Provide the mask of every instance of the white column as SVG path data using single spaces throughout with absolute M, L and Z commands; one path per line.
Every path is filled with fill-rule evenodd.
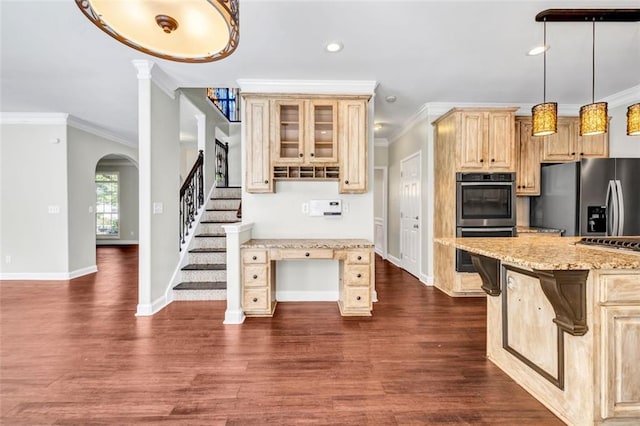
M 151 172 L 151 70 L 155 64 L 146 60 L 133 60 L 133 64 L 138 70 L 138 159 L 139 181 L 139 270 L 138 275 L 139 297 L 136 316 L 152 315 L 151 284 Z
M 241 304 L 241 266 L 240 245 L 245 242 L 251 239 L 251 232 L 253 227 L 253 223 L 224 225 L 223 228 L 226 233 L 227 266 L 227 308 L 225 314 L 224 324 L 239 324 L 243 323 L 245 316 Z

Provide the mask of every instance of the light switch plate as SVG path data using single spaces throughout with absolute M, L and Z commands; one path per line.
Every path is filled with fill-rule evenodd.
M 154 202 L 153 205 L 153 214 L 162 214 L 163 212 L 163 203 L 161 202 Z

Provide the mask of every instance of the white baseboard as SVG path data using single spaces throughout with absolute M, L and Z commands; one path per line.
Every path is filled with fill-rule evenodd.
M 396 266 L 402 268 L 402 264 L 401 259 L 397 258 L 392 255 L 389 254 L 387 258 L 387 260 Z
M 136 316 L 149 316 L 153 315 L 158 312 L 169 304 L 172 300 L 168 300 L 166 296 L 162 296 L 150 304 L 138 304 L 137 309 Z
M 112 240 L 106 239 L 98 239 L 96 240 L 96 244 L 97 246 L 106 245 L 137 245 L 139 244 L 138 240 L 126 240 L 116 239 Z
M 225 313 L 225 318 L 223 322 L 223 324 L 231 325 L 232 324 L 242 324 L 244 321 L 246 317 L 243 311 L 241 310 L 231 310 L 227 309 Z
M 427 286 L 433 286 L 434 284 L 434 277 L 432 276 L 426 275 L 421 273 L 420 276 L 420 281 Z
M 0 273 L 0 280 L 37 280 L 41 281 L 48 280 L 55 281 L 72 279 L 89 274 L 97 272 L 97 265 L 94 265 L 68 272 L 50 273 L 45 272 L 43 273 L 31 273 L 27 272 L 21 273 Z
M 280 302 L 284 302 L 313 301 L 329 301 L 334 302 L 338 301 L 339 296 L 338 291 L 276 291 L 276 300 Z
M 374 250 L 376 254 L 380 255 L 383 259 L 387 259 L 387 253 L 386 253 L 381 249 L 377 247 L 376 246 Z

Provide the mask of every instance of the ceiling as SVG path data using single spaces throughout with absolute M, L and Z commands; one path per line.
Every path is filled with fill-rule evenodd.
M 133 143 L 137 142 L 137 72 L 131 61 L 135 59 L 150 59 L 177 82 L 179 87 L 237 87 L 237 79 L 336 80 L 374 80 L 378 82 L 375 99 L 375 121 L 384 125 L 375 137 L 392 138 L 426 102 L 535 104 L 542 101 L 542 56 L 529 57 L 525 52 L 542 43 L 543 25 L 534 20 L 536 13 L 549 8 L 638 8 L 638 0 L 628 1 L 454 1 L 279 0 L 240 0 L 240 43 L 235 53 L 221 61 L 203 64 L 184 64 L 151 57 L 119 43 L 102 32 L 84 17 L 73 0 L 0 0 L 1 79 L 0 110 L 4 112 L 64 112 L 103 128 Z M 547 55 L 547 99 L 561 104 L 582 105 L 591 101 L 591 25 L 584 23 L 547 23 L 547 40 L 551 47 Z M 640 23 L 601 23 L 596 25 L 596 101 L 640 85 Z M 340 40 L 345 48 L 337 54 L 326 53 L 323 45 L 332 40 Z M 389 94 L 397 97 L 395 104 L 384 101 Z

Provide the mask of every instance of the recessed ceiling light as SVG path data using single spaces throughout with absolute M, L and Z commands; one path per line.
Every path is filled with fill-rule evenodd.
M 378 131 L 382 129 L 382 127 L 383 127 L 381 123 L 375 123 L 374 127 L 374 131 Z
M 529 51 L 527 53 L 528 56 L 532 56 L 539 55 L 550 49 L 550 46 L 548 45 L 544 46 L 537 46 L 533 48 Z
M 390 103 L 394 103 L 397 99 L 397 97 L 393 95 L 390 95 L 385 98 L 386 102 Z
M 325 47 L 326 50 L 331 53 L 335 53 L 341 51 L 343 48 L 343 44 L 340 42 L 329 42 Z

